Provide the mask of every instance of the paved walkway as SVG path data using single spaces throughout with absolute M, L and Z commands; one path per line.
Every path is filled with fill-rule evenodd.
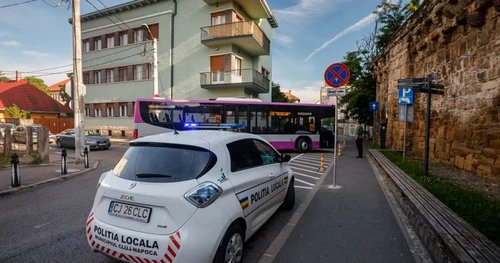
M 274 261 L 290 263 L 303 262 L 329 262 L 340 263 L 365 262 L 369 263 L 378 262 L 388 263 L 395 262 L 416 262 L 401 229 L 379 184 L 376 177 L 371 168 L 367 158 L 357 159 L 357 152 L 353 138 L 347 140 L 347 146 L 338 160 L 337 175 L 337 184 L 342 187 L 336 191 L 326 187 L 334 181 L 331 175 L 327 177 L 298 222 L 293 231 L 287 239 Z M 364 154 L 366 155 L 368 149 L 365 142 Z
M 95 163 L 90 161 L 89 169 L 85 169 L 83 163 L 76 165 L 72 164 L 68 164 L 67 171 L 68 172 L 66 175 L 62 175 L 60 171 L 60 161 L 59 164 L 44 164 L 36 166 L 21 166 L 19 169 L 21 181 L 21 187 L 27 186 L 40 183 L 48 180 L 67 176 L 73 174 L 91 170 Z M 2 192 L 11 190 L 16 189 L 11 187 L 11 169 L 0 169 L 0 195 L 2 195 Z

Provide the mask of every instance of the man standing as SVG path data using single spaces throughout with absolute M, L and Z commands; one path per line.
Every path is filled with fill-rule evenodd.
M 358 150 L 358 156 L 355 158 L 363 158 L 363 140 L 364 132 L 363 127 L 359 124 L 361 123 L 357 122 L 358 126 L 356 130 L 355 138 L 357 150 Z

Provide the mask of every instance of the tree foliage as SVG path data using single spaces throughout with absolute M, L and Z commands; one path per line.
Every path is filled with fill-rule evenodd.
M 25 80 L 30 84 L 36 87 L 40 90 L 48 94 L 48 88 L 43 79 L 38 78 L 33 76 L 29 76 L 24 78 L 24 80 Z
M 61 84 L 59 93 L 62 101 L 63 101 L 65 106 L 68 107 L 69 107 L 70 103 L 73 98 L 65 91 L 65 86 Z
M 5 108 L 5 112 L 8 117 L 13 118 L 24 119 L 28 119 L 31 117 L 31 113 L 28 111 L 22 110 L 15 104 L 11 106 Z
M 9 78 L 5 76 L 0 76 L 0 82 L 6 82 L 10 81 L 10 78 Z
M 345 55 L 343 63 L 349 67 L 351 73 L 348 84 L 349 88 L 347 94 L 341 98 L 340 102 L 346 106 L 344 112 L 348 118 L 352 118 L 359 121 L 362 124 L 373 124 L 373 115 L 369 108 L 369 102 L 374 101 L 376 97 L 376 80 L 372 71 L 372 64 L 377 55 L 384 51 L 390 42 L 393 36 L 399 29 L 410 15 L 414 13 L 418 8 L 420 4 L 420 0 L 411 0 L 407 5 L 403 6 L 401 2 L 395 3 L 390 3 L 384 0 L 377 8 L 377 11 L 374 12 L 377 16 L 374 30 L 357 43 L 358 50 L 349 52 Z
M 280 88 L 280 84 L 273 82 L 272 83 L 272 102 L 289 102 L 288 98 L 285 95 L 281 90 Z

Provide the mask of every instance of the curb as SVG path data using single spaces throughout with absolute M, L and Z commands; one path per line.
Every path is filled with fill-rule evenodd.
M 92 167 L 86 169 L 81 171 L 54 178 L 39 182 L 27 185 L 22 186 L 17 188 L 1 191 L 0 192 L 0 197 L 2 197 L 30 188 L 34 188 L 41 185 L 57 181 L 63 181 L 70 178 L 87 173 L 88 172 L 95 170 L 99 165 L 101 161 L 97 160 Z
M 287 223 L 283 227 L 280 232 L 274 239 L 266 251 L 262 255 L 258 261 L 258 263 L 272 263 L 275 259 L 284 245 L 286 241 L 291 234 L 308 207 L 317 192 L 321 187 L 323 183 L 326 178 L 330 173 L 334 166 L 333 162 L 325 171 L 316 184 L 313 189 L 311 189 L 297 209 L 296 209 L 291 217 Z

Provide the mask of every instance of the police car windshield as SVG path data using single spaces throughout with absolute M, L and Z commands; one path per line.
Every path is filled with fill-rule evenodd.
M 135 181 L 164 183 L 165 182 L 177 182 L 195 179 L 201 176 L 214 166 L 216 159 L 215 154 L 206 149 L 193 146 L 157 143 L 132 143 L 130 147 L 115 167 L 112 172 L 121 178 Z

